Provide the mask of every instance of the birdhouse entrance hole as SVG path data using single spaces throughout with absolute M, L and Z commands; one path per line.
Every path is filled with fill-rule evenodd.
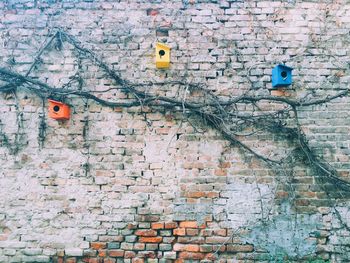
M 272 69 L 272 87 L 284 87 L 288 86 L 292 84 L 292 70 L 294 69 L 285 65 L 279 64 Z
M 60 110 L 60 107 L 56 105 L 56 106 L 53 107 L 53 109 L 56 113 L 57 112 Z
M 164 69 L 165 68 L 169 68 L 170 64 L 170 47 L 162 43 L 157 43 L 156 46 L 156 54 L 155 52 L 156 60 L 156 67 Z
M 160 50 L 159 52 L 160 58 L 163 58 L 161 57 L 165 55 L 165 51 L 164 50 Z
M 282 71 L 281 73 L 281 77 L 284 79 L 286 79 L 288 75 L 286 71 Z
M 50 99 L 48 100 L 49 104 L 49 117 L 58 120 L 68 120 L 70 117 L 70 107 L 66 104 L 65 104 L 61 102 Z

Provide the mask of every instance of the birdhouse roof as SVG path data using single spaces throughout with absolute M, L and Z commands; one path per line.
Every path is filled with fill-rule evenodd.
M 287 65 L 280 64 L 275 67 L 280 67 L 286 69 L 286 70 L 290 70 L 290 71 L 294 69 L 291 67 L 285 66 Z
M 59 101 L 56 101 L 52 99 L 48 99 L 48 101 L 55 104 L 64 105 L 64 103 Z
M 170 47 L 162 43 L 157 43 L 156 46 L 163 49 L 170 49 Z

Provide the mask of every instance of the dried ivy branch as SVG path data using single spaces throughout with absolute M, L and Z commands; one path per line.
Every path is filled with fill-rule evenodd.
M 221 133 L 225 139 L 270 165 L 281 167 L 287 158 L 272 159 L 257 152 L 242 142 L 234 131 L 248 127 L 254 127 L 284 136 L 287 139 L 298 144 L 297 148 L 315 171 L 319 175 L 327 179 L 342 189 L 350 190 L 350 182 L 339 178 L 336 170 L 315 154 L 309 146 L 298 121 L 297 114 L 297 108 L 307 106 L 318 105 L 326 103 L 349 94 L 349 90 L 344 90 L 334 95 L 319 99 L 297 100 L 273 96 L 256 96 L 250 91 L 240 96 L 228 99 L 222 98 L 210 92 L 204 84 L 190 83 L 179 81 L 174 81 L 153 83 L 135 84 L 123 79 L 90 49 L 84 47 L 73 37 L 62 31 L 58 31 L 38 54 L 30 68 L 31 70 L 45 49 L 49 47 L 55 37 L 68 42 L 78 51 L 80 57 L 89 59 L 103 69 L 122 91 L 134 98 L 123 101 L 114 101 L 103 99 L 95 95 L 96 91 L 86 91 L 69 88 L 57 88 L 25 75 L 20 74 L 5 68 L 0 68 L 0 79 L 9 83 L 0 88 L 0 92 L 9 92 L 21 88 L 28 89 L 42 98 L 47 98 L 54 95 L 58 95 L 67 97 L 74 96 L 92 100 L 104 106 L 111 107 L 127 107 L 146 106 L 157 108 L 170 109 L 199 117 L 206 124 Z M 189 90 L 198 91 L 200 95 L 193 99 L 161 96 L 141 89 L 153 85 L 173 85 L 186 86 Z M 263 111 L 259 108 L 258 103 L 280 104 L 284 106 L 284 110 Z M 291 128 L 282 123 L 283 119 L 290 118 L 290 113 L 294 113 L 294 119 L 296 127 Z M 239 110 L 240 105 L 246 105 L 252 110 Z M 99 93 L 108 92 L 112 88 Z

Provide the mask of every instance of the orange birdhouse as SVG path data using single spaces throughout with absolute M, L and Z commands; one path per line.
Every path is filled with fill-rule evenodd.
M 49 117 L 58 120 L 68 120 L 70 117 L 70 108 L 68 105 L 61 102 L 49 99 L 48 101 L 49 103 Z

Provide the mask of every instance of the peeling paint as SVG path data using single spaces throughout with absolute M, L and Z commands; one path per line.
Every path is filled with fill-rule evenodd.
M 243 238 L 246 242 L 254 245 L 267 251 L 273 260 L 283 259 L 286 255 L 290 258 L 297 259 L 305 256 L 314 254 L 316 251 L 316 238 L 313 237 L 314 234 L 321 225 L 322 219 L 320 215 L 295 214 L 290 208 L 290 206 L 287 202 L 282 205 L 282 213 L 276 216 L 271 220 L 262 222 L 255 226 L 253 226 L 249 235 Z

